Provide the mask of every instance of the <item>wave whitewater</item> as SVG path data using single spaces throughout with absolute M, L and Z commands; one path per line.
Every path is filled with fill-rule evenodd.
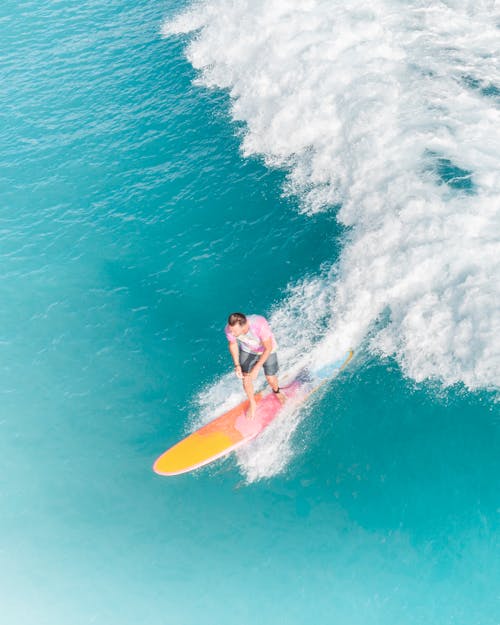
M 388 0 L 349 3 L 321 0 L 293 3 L 276 0 L 237 2 L 217 0 L 197 3 L 162 27 L 164 36 L 193 33 L 185 53 L 198 72 L 200 86 L 230 90 L 233 118 L 246 126 L 241 149 L 244 157 L 259 155 L 271 167 L 284 168 L 288 173 L 284 193 L 298 195 L 304 212 L 334 210 L 347 229 L 342 255 L 329 271 L 291 288 L 291 295 L 274 314 L 274 326 L 300 319 L 301 339 L 292 347 L 283 335 L 279 344 L 289 363 L 297 363 L 301 353 L 310 353 L 314 337 L 307 327 L 326 319 L 329 328 L 314 349 L 314 360 L 328 360 L 329 355 L 356 346 L 368 336 L 370 352 L 395 358 L 406 375 L 416 381 L 438 380 L 444 387 L 460 383 L 469 389 L 500 389 L 500 67 L 499 12 L 494 2 L 400 2 Z

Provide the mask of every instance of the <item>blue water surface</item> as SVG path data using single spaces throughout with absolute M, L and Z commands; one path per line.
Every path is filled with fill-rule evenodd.
M 500 437 L 497 405 L 487 393 L 471 394 L 460 388 L 445 392 L 406 380 L 392 361 L 358 360 L 320 396 L 294 436 L 297 453 L 281 475 L 246 485 L 233 459 L 175 479 L 160 478 L 150 470 L 155 457 L 185 434 L 195 395 L 231 367 L 222 330 L 228 312 L 239 309 L 267 314 L 283 299 L 288 286 L 336 261 L 345 234 L 332 213 L 307 217 L 299 212 L 296 200 L 281 195 L 285 172 L 270 171 L 260 161 L 243 159 L 239 153 L 241 129 L 230 122 L 228 95 L 193 85 L 195 73 L 184 57 L 186 39 L 160 37 L 161 22 L 181 6 L 176 1 L 7 3 L 0 8 L 2 84 L 0 99 L 0 458 L 0 593 L 3 617 L 8 625 L 159 624 L 410 624 L 497 625 L 500 612 L 499 503 Z

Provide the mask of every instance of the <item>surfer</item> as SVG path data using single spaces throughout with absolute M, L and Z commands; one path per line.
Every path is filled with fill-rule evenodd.
M 262 367 L 266 378 L 273 392 L 281 403 L 285 402 L 286 398 L 279 386 L 277 374 L 279 368 L 276 351 L 277 347 L 275 339 L 267 321 L 263 316 L 255 315 L 246 316 L 242 313 L 231 313 L 228 318 L 228 323 L 225 328 L 225 333 L 229 343 L 229 348 L 234 364 L 237 377 L 243 381 L 243 386 L 250 402 L 249 416 L 252 420 L 255 416 L 256 406 L 253 384 Z

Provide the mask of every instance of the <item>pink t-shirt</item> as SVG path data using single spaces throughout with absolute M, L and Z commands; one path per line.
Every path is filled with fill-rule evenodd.
M 264 348 L 263 341 L 272 338 L 272 353 L 276 350 L 277 346 L 272 332 L 267 321 L 263 316 L 255 315 L 250 315 L 246 317 L 249 324 L 249 331 L 245 334 L 235 337 L 231 332 L 230 326 L 226 324 L 225 331 L 226 337 L 230 343 L 238 342 L 243 351 L 251 353 L 260 353 L 264 352 Z

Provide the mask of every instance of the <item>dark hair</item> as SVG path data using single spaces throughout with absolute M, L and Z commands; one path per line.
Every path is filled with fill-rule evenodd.
M 236 312 L 231 314 L 230 314 L 228 318 L 228 323 L 231 328 L 237 324 L 241 326 L 242 326 L 247 322 L 247 318 L 246 317 L 243 313 Z

